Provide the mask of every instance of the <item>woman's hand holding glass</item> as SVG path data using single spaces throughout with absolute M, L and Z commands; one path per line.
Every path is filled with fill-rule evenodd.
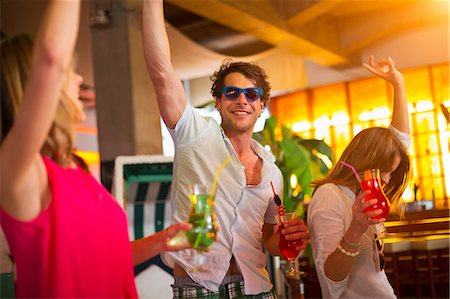
M 175 251 L 192 248 L 191 244 L 187 240 L 186 238 L 182 239 L 177 242 L 176 241 L 175 237 L 180 234 L 184 235 L 186 231 L 192 230 L 192 225 L 188 223 L 184 222 L 180 222 L 172 225 L 168 227 L 161 232 L 166 240 L 165 245 L 164 251 Z
M 364 197 L 370 194 L 370 191 L 364 191 L 355 198 L 355 201 L 352 207 L 352 221 L 350 225 L 349 230 L 351 227 L 352 232 L 362 236 L 369 226 L 375 224 L 381 223 L 387 220 L 383 218 L 381 219 L 374 219 L 372 218 L 382 214 L 382 210 L 380 209 L 370 211 L 367 209 L 377 203 L 377 199 L 371 199 L 365 202 Z
M 216 222 L 214 211 L 214 195 L 210 194 L 204 185 L 200 184 L 195 184 L 191 186 L 190 203 L 190 210 L 188 223 L 191 227 L 191 229 L 178 232 L 169 242 L 170 246 L 178 247 L 193 248 L 197 252 L 192 252 L 193 256 L 191 262 L 194 265 L 186 270 L 193 272 L 204 272 L 208 270 L 202 266 L 205 258 L 203 254 L 204 252 L 208 251 L 214 240 L 215 242 L 218 229 Z
M 186 232 L 187 237 L 189 242 L 197 252 L 202 253 L 208 249 L 216 239 L 217 225 L 215 220 L 214 207 L 214 195 L 210 194 L 209 193 L 204 185 L 198 184 L 194 184 L 190 195 L 191 207 L 188 222 L 192 225 L 192 229 Z

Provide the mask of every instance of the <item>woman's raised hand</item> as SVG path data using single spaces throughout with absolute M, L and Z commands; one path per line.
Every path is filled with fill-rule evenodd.
M 394 85 L 403 82 L 403 76 L 395 67 L 394 62 L 391 57 L 385 58 L 380 60 L 376 63 L 373 55 L 371 55 L 369 59 L 369 63 L 364 63 L 362 66 L 372 73 Z

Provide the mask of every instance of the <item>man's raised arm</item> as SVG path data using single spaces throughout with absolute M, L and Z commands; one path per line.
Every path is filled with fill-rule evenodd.
M 172 66 L 170 56 L 170 48 L 164 21 L 163 4 L 163 0 L 143 0 L 143 18 L 142 39 L 144 54 L 147 70 L 153 84 L 156 93 L 159 109 L 164 122 L 170 128 L 174 128 L 182 114 L 185 108 L 187 101 L 183 86 Z

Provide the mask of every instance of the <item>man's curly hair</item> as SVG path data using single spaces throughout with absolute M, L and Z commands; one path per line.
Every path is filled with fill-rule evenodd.
M 236 62 L 228 59 L 223 61 L 222 65 L 220 67 L 210 78 L 213 82 L 211 89 L 211 93 L 213 97 L 221 99 L 220 98 L 222 94 L 222 90 L 226 76 L 231 73 L 241 73 L 246 77 L 255 81 L 256 87 L 262 88 L 262 94 L 261 99 L 265 105 L 269 101 L 270 97 L 270 91 L 271 87 L 268 81 L 268 77 L 265 72 L 261 67 L 256 64 L 252 62 Z

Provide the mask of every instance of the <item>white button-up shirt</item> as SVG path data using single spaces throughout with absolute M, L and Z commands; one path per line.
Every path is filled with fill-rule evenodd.
M 370 226 L 361 239 L 359 250 L 359 255 L 353 258 L 351 272 L 344 280 L 337 282 L 331 280 L 324 274 L 324 265 L 329 255 L 335 251 L 337 246 L 350 225 L 352 218 L 352 208 L 355 198 L 355 196 L 349 188 L 329 183 L 321 186 L 315 192 L 308 209 L 308 225 L 310 233 L 315 266 L 321 286 L 322 294 L 323 298 L 347 298 L 355 299 L 359 298 L 363 299 L 372 298 L 396 298 L 393 289 L 388 280 L 384 271 L 379 271 L 380 267 L 379 262 L 378 253 L 374 239 L 373 234 L 377 232 L 377 226 Z
M 173 215 L 172 222 L 187 221 L 190 207 L 189 194 L 189 186 L 195 183 L 203 183 L 211 190 L 216 171 L 227 158 L 231 155 L 231 160 L 219 175 L 215 198 L 215 211 L 219 228 L 217 241 L 213 243 L 209 252 L 205 253 L 205 266 L 212 271 L 206 272 L 188 272 L 189 276 L 197 283 L 212 291 L 217 291 L 229 267 L 230 260 L 233 255 L 244 278 L 246 295 L 257 294 L 271 290 L 272 286 L 266 268 L 266 259 L 261 242 L 263 223 L 274 224 L 277 207 L 273 200 L 273 194 L 270 184 L 271 180 L 278 195 L 283 195 L 283 180 L 281 172 L 275 164 L 275 158 L 257 142 L 252 140 L 251 146 L 253 150 L 263 161 L 260 184 L 256 186 L 247 186 L 244 168 L 237 156 L 230 141 L 214 119 L 201 116 L 188 104 L 175 128 L 170 130 L 175 146 L 175 151 L 171 200 Z M 165 263 L 172 267 L 174 261 L 186 269 L 191 267 L 190 262 L 194 249 L 168 253 L 164 257 Z
M 337 282 L 331 280 L 324 274 L 324 265 L 330 254 L 334 251 L 348 229 L 352 220 L 352 207 L 356 197 L 348 187 L 327 183 L 316 189 L 309 205 L 308 210 L 307 222 L 310 232 L 315 266 L 321 286 L 323 298 L 365 298 L 396 298 L 393 289 L 388 280 L 384 271 L 380 271 L 378 252 L 373 234 L 380 234 L 382 224 L 370 226 L 361 239 L 359 250 L 360 254 L 353 258 L 352 270 L 344 280 Z M 389 128 L 407 151 L 411 142 L 410 135 L 400 131 L 390 124 Z

